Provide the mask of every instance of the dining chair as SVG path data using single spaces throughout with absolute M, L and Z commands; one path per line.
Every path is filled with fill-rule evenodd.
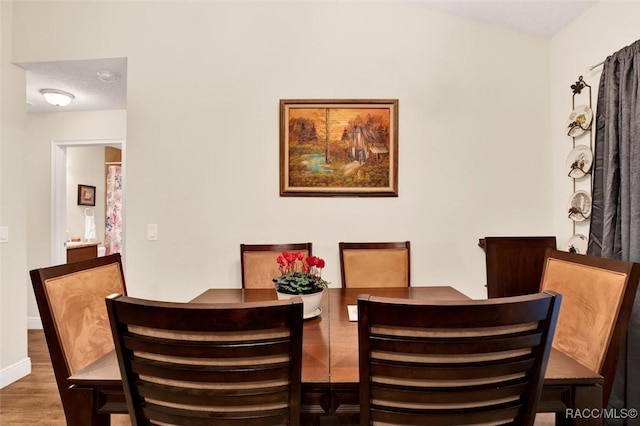
M 617 365 L 624 343 L 631 313 L 640 278 L 640 264 L 548 249 L 541 281 L 541 289 L 563 294 L 563 301 L 553 343 L 553 347 L 581 363 L 604 377 L 603 394 L 603 407 L 607 406 L 615 377 Z
M 120 295 L 111 295 L 106 300 L 129 413 L 133 425 L 153 424 L 194 425 L 300 425 L 302 341 L 302 300 L 298 298 L 281 301 L 224 304 L 174 303 L 132 298 Z
M 486 237 L 480 242 L 485 251 L 485 255 L 487 287 L 488 298 L 499 297 L 505 297 L 539 292 L 541 278 L 547 248 L 556 249 L 556 236 L 510 236 L 508 237 Z
M 67 378 L 114 349 L 114 345 L 104 301 L 105 297 L 115 292 L 126 294 L 126 288 L 120 254 L 111 255 L 60 265 L 31 270 L 30 275 L 40 315 L 57 385 L 68 424 L 74 424 L 74 400 L 67 384 Z
M 339 247 L 342 288 L 389 287 L 410 287 L 410 241 L 403 242 L 340 242 Z
M 548 292 L 513 297 L 478 300 L 435 301 L 378 297 L 362 294 L 358 299 L 358 322 L 361 425 L 379 424 L 414 425 L 510 424 L 529 426 L 533 424 L 542 386 L 561 300 L 561 296 Z
M 281 251 L 296 252 L 301 252 L 306 256 L 312 255 L 312 242 L 304 243 L 266 244 L 240 244 L 242 288 L 274 288 L 273 278 L 281 274 L 276 260 Z

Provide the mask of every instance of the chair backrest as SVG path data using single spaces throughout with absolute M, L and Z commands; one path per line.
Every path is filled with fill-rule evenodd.
M 127 402 L 132 424 L 245 425 L 300 425 L 300 416 L 302 341 L 302 300 L 298 297 L 289 300 L 238 304 L 207 304 L 159 302 L 113 295 L 106 300 Z
M 640 275 L 640 264 L 552 250 L 548 250 L 541 282 L 541 289 L 563 294 L 563 302 L 552 347 L 561 351 L 604 377 L 603 397 L 606 408 L 611 391 L 618 361 L 623 346 Z
M 361 425 L 378 424 L 426 425 L 495 424 L 532 425 L 541 391 L 561 296 L 552 294 L 539 293 L 508 298 L 456 301 L 433 301 L 376 297 L 361 295 L 358 300 L 358 313 Z
M 240 244 L 242 288 L 274 288 L 273 278 L 280 275 L 279 267 L 276 261 L 277 257 L 282 251 L 295 252 L 301 252 L 306 256 L 312 255 L 312 242 L 305 243 L 267 244 Z
M 339 246 L 342 288 L 391 287 L 410 287 L 410 241 L 402 242 L 375 242 L 371 243 L 361 242 L 340 242 Z
M 105 297 L 115 292 L 126 293 L 126 289 L 120 254 L 115 254 L 107 256 L 56 266 L 32 270 L 30 274 L 36 300 L 40 314 L 56 380 L 67 419 L 72 402 L 68 392 L 67 378 L 76 372 L 114 349 L 114 345 L 104 302 Z
M 505 297 L 525 294 L 538 293 L 546 252 L 548 248 L 556 249 L 556 238 L 552 236 L 523 236 L 521 237 L 484 237 L 484 244 L 486 263 L 487 289 L 488 297 Z

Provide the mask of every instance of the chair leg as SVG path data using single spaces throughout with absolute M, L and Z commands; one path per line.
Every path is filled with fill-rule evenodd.
M 72 408 L 66 412 L 68 426 L 110 426 L 110 414 L 99 414 L 97 408 L 97 403 L 93 389 L 83 388 L 72 386 L 69 390 L 69 395 L 71 396 Z

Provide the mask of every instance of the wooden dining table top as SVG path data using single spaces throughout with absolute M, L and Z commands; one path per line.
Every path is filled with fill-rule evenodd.
M 318 317 L 305 320 L 303 334 L 302 382 L 308 384 L 353 384 L 359 382 L 358 355 L 358 333 L 357 322 L 349 321 L 348 306 L 357 304 L 358 295 L 369 294 L 378 296 L 434 300 L 464 300 L 469 298 L 452 287 L 446 286 L 431 286 L 429 287 L 350 289 L 333 288 L 325 290 L 320 306 L 322 312 Z M 602 383 L 602 377 L 557 350 L 552 349 L 545 377 L 545 385 L 583 382 L 587 384 Z M 276 300 L 277 296 L 273 289 L 209 289 L 191 300 L 190 303 L 243 303 Z M 121 386 L 120 374 L 115 353 L 111 352 L 89 366 L 69 378 L 69 384 L 78 384 L 99 383 L 105 385 Z
M 326 317 L 329 311 L 329 297 L 326 291 L 320 304 L 321 316 L 305 321 L 303 327 L 303 345 L 302 378 L 303 383 L 327 383 L 330 379 L 329 350 L 329 322 Z M 261 302 L 271 300 L 277 300 L 275 289 L 210 289 L 190 301 L 190 303 L 240 303 Z
M 322 314 L 318 317 L 305 321 L 303 336 L 303 356 L 302 379 L 303 383 L 357 383 L 359 379 L 358 358 L 358 333 L 357 322 L 349 321 L 348 305 L 357 305 L 358 296 L 364 294 L 388 297 L 434 300 L 466 300 L 470 298 L 451 286 L 429 286 L 427 287 L 389 288 L 332 288 L 325 290 L 321 304 Z M 576 378 L 581 378 L 587 383 L 600 380 L 601 376 L 581 365 L 553 348 L 545 377 L 545 380 L 561 383 L 566 380 L 575 383 Z M 196 303 L 251 302 L 278 299 L 273 289 L 210 289 L 190 301 Z

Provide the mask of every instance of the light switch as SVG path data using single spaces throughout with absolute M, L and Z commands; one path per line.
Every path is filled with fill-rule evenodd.
M 8 226 L 0 226 L 0 243 L 8 243 L 9 241 L 9 230 Z
M 158 225 L 156 224 L 148 224 L 147 236 L 149 241 L 154 241 L 158 240 Z

